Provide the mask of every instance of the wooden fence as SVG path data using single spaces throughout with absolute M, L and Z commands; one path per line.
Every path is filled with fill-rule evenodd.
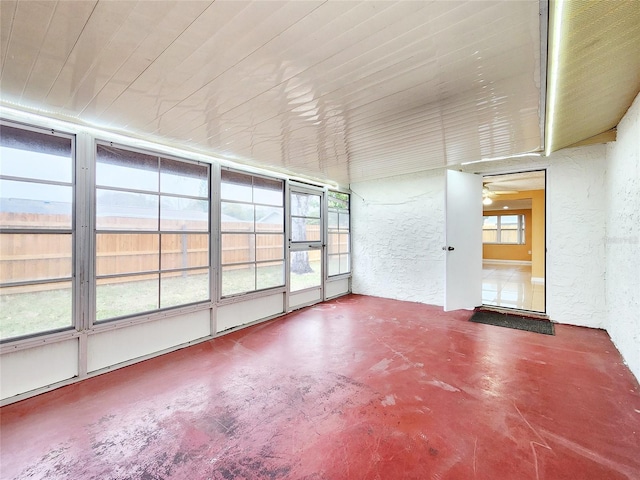
M 207 233 L 190 232 L 163 234 L 141 232 L 124 234 L 104 232 L 96 235 L 96 272 L 98 276 L 184 268 L 207 267 L 209 262 L 209 237 Z M 73 269 L 72 262 L 72 234 L 36 234 L 14 233 L 6 229 L 0 236 L 0 282 L 6 283 L 71 277 Z M 271 234 L 266 232 L 277 230 L 281 225 L 257 224 L 257 234 L 247 231 L 252 228 L 251 224 L 242 222 L 234 223 L 224 222 L 221 230 L 229 232 L 221 235 L 222 264 L 228 264 L 258 261 L 282 260 L 284 253 L 284 235 L 277 233 Z M 38 215 L 45 218 L 37 219 L 27 217 L 34 214 L 11 214 L 3 211 L 1 219 L 2 224 L 14 227 L 33 225 L 35 220 L 42 225 L 60 228 L 69 228 L 69 218 L 62 216 Z M 319 234 L 319 225 L 307 226 L 308 238 L 317 238 Z M 334 245 L 335 242 L 344 243 L 344 238 L 332 235 L 329 240 L 335 248 L 347 248 L 346 245 Z M 320 251 L 310 251 L 308 260 L 315 262 L 320 260 Z M 42 285 L 12 289 L 12 291 L 31 291 L 42 289 Z M 121 227 L 135 225 L 130 223 L 131 219 L 117 224 Z M 56 284 L 51 284 L 51 288 L 56 288 Z

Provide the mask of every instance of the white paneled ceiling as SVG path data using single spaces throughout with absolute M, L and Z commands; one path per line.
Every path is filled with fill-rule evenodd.
M 541 43 L 538 1 L 288 1 L 2 1 L 0 5 L 2 70 L 0 81 L 2 104 L 169 145 L 337 182 L 341 184 L 440 167 L 478 159 L 540 150 Z

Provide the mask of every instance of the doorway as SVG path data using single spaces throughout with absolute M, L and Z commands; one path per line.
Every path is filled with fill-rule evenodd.
M 324 203 L 324 190 L 317 188 L 290 185 L 289 191 L 289 207 L 290 215 L 288 253 L 289 264 L 287 284 L 288 310 L 294 309 L 320 302 L 323 298 L 324 272 L 324 231 L 323 227 L 324 217 L 323 207 Z
M 546 310 L 546 273 L 545 254 L 546 250 L 545 215 L 546 170 L 483 176 L 483 207 L 482 248 L 482 301 L 483 305 L 530 311 L 544 314 Z

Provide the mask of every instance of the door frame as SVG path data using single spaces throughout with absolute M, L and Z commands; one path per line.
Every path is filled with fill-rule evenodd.
M 544 200 L 543 219 L 544 233 L 543 237 L 544 241 L 543 252 L 544 278 L 543 286 L 544 306 L 544 310 L 542 311 L 500 306 L 501 305 L 482 304 L 483 307 L 495 307 L 508 310 L 512 310 L 516 312 L 525 312 L 532 313 L 546 317 L 548 306 L 548 277 L 547 254 L 548 250 L 547 246 L 548 242 L 547 235 L 548 226 L 547 224 L 548 216 L 547 212 L 548 208 L 547 194 L 548 186 L 548 165 L 540 165 L 540 166 L 523 169 L 514 168 L 479 172 L 478 174 L 483 177 L 506 175 L 531 173 L 540 172 L 544 172 Z
M 286 275 L 285 310 L 289 311 L 318 303 L 323 301 L 325 296 L 325 274 L 326 270 L 325 261 L 325 256 L 326 242 L 324 225 L 326 216 L 326 192 L 324 188 L 317 186 L 291 181 L 287 183 L 286 195 L 287 227 L 286 250 L 285 261 L 287 262 L 286 269 Z M 291 197 L 292 193 L 300 193 L 310 195 L 318 195 L 320 198 L 320 218 L 319 222 L 320 232 L 320 239 L 317 241 L 293 242 L 292 237 L 292 214 Z M 291 292 L 291 253 L 301 251 L 313 251 L 311 250 L 320 252 L 320 285 L 307 288 Z M 300 297 L 302 302 L 292 304 L 292 297 Z M 313 294 L 318 290 L 318 296 Z

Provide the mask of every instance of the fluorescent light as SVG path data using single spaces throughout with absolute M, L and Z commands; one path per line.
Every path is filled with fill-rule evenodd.
M 550 156 L 553 138 L 556 107 L 556 102 L 558 83 L 559 55 L 560 51 L 562 19 L 564 4 L 564 0 L 555 0 L 555 10 L 553 13 L 553 29 L 551 39 L 551 52 L 549 77 L 547 111 L 547 124 L 545 130 L 546 134 L 545 149 L 545 156 Z
M 461 163 L 461 165 L 467 165 L 479 163 L 484 162 L 490 162 L 494 161 L 512 159 L 516 158 L 535 157 L 539 157 L 543 154 L 539 152 L 535 152 L 531 153 L 526 153 L 518 154 L 503 156 L 487 158 L 482 158 L 484 159 L 474 161 L 466 162 Z

